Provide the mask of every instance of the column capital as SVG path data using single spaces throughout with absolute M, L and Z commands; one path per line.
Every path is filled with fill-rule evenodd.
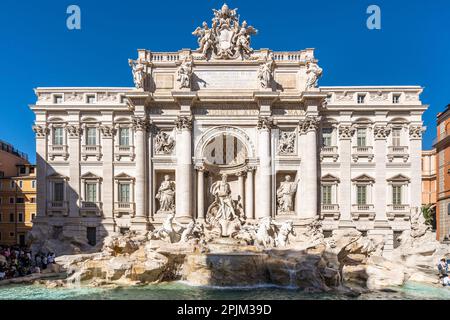
M 205 168 L 204 164 L 196 164 L 194 168 L 195 168 L 196 171 L 201 172 L 205 172 L 206 170 L 206 166 Z
M 257 125 L 257 129 L 260 130 L 268 130 L 270 131 L 274 126 L 273 118 L 271 117 L 261 117 L 261 115 L 258 119 Z
M 236 176 L 239 177 L 244 177 L 248 174 L 247 173 L 244 169 L 243 171 L 240 171 L 236 173 Z
M 409 134 L 410 140 L 421 140 L 422 138 L 422 133 L 425 131 L 423 126 L 421 125 L 411 125 L 409 128 Z
M 178 130 L 186 130 L 191 131 L 192 129 L 193 121 L 193 117 L 191 116 L 178 116 L 176 120 L 175 121 L 175 125 Z
M 350 140 L 353 136 L 356 130 L 354 126 L 352 125 L 340 125 L 338 128 L 339 139 L 344 140 Z
M 47 125 L 42 126 L 40 125 L 34 125 L 32 128 L 36 135 L 36 138 L 45 138 L 48 134 L 50 130 L 49 129 Z
M 144 117 L 133 116 L 132 119 L 132 125 L 134 130 L 137 131 L 141 131 L 146 132 L 149 128 L 150 123 L 147 117 L 143 116 Z
M 100 127 L 100 131 L 104 139 L 105 138 L 112 138 L 115 134 L 117 130 L 111 125 L 101 125 Z
M 75 125 L 71 124 L 66 126 L 66 129 L 69 135 L 69 138 L 79 138 L 82 133 L 83 130 L 82 129 L 79 125 Z
M 390 126 L 386 125 L 375 125 L 373 129 L 374 136 L 375 140 L 386 140 L 389 135 L 391 131 L 391 130 Z
M 320 117 L 318 116 L 306 116 L 305 119 L 299 121 L 299 132 L 302 134 L 304 134 L 308 132 L 309 131 L 316 131 L 319 125 L 320 121 Z

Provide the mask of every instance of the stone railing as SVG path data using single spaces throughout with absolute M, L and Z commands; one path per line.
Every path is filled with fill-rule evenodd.
M 48 154 L 50 158 L 50 160 L 55 160 L 53 159 L 57 156 L 60 156 L 64 158 L 66 161 L 69 155 L 68 150 L 68 145 L 50 145 L 49 147 Z
M 400 218 L 405 220 L 409 220 L 411 211 L 409 205 L 405 204 L 389 204 L 387 207 L 387 217 L 389 220 L 393 220 L 396 218 Z
M 398 157 L 403 158 L 404 162 L 406 162 L 407 161 L 409 157 L 408 148 L 407 146 L 389 146 L 388 148 L 388 152 L 387 156 L 389 161 L 392 162 L 394 158 Z
M 417 86 L 379 87 L 362 86 L 358 87 L 351 86 L 347 87 L 335 87 L 321 86 L 321 91 L 328 94 L 327 103 L 332 105 L 337 104 L 344 104 L 361 105 L 359 106 L 368 105 L 420 105 L 420 95 L 422 92 L 422 88 Z M 364 96 L 363 102 L 358 102 L 358 95 Z M 393 98 L 398 97 L 398 100 Z
M 295 52 L 273 52 L 273 57 L 275 61 L 302 61 L 302 57 L 301 52 L 297 52 L 293 51 Z
M 374 205 L 372 204 L 355 204 L 353 205 L 352 206 L 352 210 L 351 215 L 354 220 L 358 220 L 361 218 L 368 218 L 366 219 L 371 220 L 375 219 Z
M 328 157 L 334 158 L 332 159 L 335 161 L 337 161 L 339 155 L 338 152 L 338 147 L 336 146 L 322 146 L 320 154 L 320 159 L 323 160 L 323 158 Z
M 86 159 L 90 156 L 94 156 L 97 157 L 97 160 L 100 160 L 101 156 L 101 146 L 99 145 L 83 145 L 82 148 L 81 154 L 83 158 L 83 160 L 88 160 Z
M 337 204 L 321 204 L 321 208 L 320 217 L 323 219 L 332 218 L 330 219 L 338 220 L 340 216 L 339 205 Z
M 150 58 L 151 62 L 175 62 L 179 60 L 180 58 L 179 54 L 177 53 L 152 53 Z
M 115 148 L 115 152 L 114 150 L 116 160 L 119 161 L 122 157 L 127 156 L 125 157 L 130 157 L 130 160 L 133 161 L 135 156 L 135 150 L 134 146 L 128 146 L 120 145 L 116 145 Z
M 59 212 L 61 215 L 66 216 L 68 215 L 68 201 L 48 201 L 47 206 L 47 212 L 48 216 L 54 216 L 56 212 Z
M 372 160 L 374 156 L 373 151 L 373 147 L 371 146 L 353 146 L 352 151 L 352 157 L 354 161 L 356 161 L 361 157 L 367 157 L 369 160 L 370 161 Z
M 101 216 L 102 212 L 102 202 L 82 201 L 81 204 L 81 212 L 82 216 L 87 216 L 87 213 L 90 212 L 95 212 L 96 217 L 97 216 Z
M 133 214 L 135 211 L 135 203 L 133 202 L 115 202 L 114 205 L 114 212 L 120 216 L 120 215 L 124 213 Z
M 321 206 L 321 210 L 324 211 L 338 211 L 339 209 L 339 205 L 337 204 L 322 204 Z

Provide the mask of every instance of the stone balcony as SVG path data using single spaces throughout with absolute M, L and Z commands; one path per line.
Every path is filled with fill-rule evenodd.
M 338 220 L 340 216 L 339 205 L 337 204 L 321 204 L 321 208 L 320 217 L 323 219 L 330 218 L 336 220 Z
M 352 157 L 354 162 L 357 162 L 359 158 L 368 158 L 368 160 L 369 162 L 373 160 L 374 157 L 373 148 L 372 146 L 354 146 L 352 149 Z
M 65 161 L 66 160 L 68 159 L 69 155 L 68 149 L 68 145 L 50 145 L 48 149 L 48 155 L 51 161 L 55 159 L 55 157 L 63 157 Z
M 94 214 L 99 217 L 102 215 L 102 202 L 96 202 L 86 201 L 82 201 L 81 203 L 81 207 L 80 209 L 81 215 L 85 217 L 91 214 Z
M 48 216 L 53 216 L 58 214 L 63 216 L 67 216 L 68 214 L 68 201 L 48 201 L 47 206 L 47 212 Z
M 134 146 L 125 146 L 117 145 L 116 144 L 114 154 L 115 152 L 115 159 L 118 161 L 120 161 L 122 157 L 129 157 L 131 161 L 134 161 L 135 155 L 135 150 Z
M 100 160 L 102 156 L 101 150 L 101 146 L 99 145 L 83 145 L 82 148 L 81 155 L 84 161 L 85 161 L 89 158 L 87 157 L 96 157 L 98 161 L 99 160 Z
M 387 217 L 389 220 L 393 220 L 396 218 L 401 218 L 405 220 L 409 220 L 410 216 L 410 206 L 407 204 L 391 204 L 387 206 Z
M 353 204 L 352 207 L 351 215 L 353 219 L 354 220 L 358 220 L 361 218 L 365 218 L 369 220 L 374 220 L 375 216 L 374 204 Z
M 134 216 L 135 210 L 135 203 L 133 202 L 115 202 L 114 205 L 114 213 L 117 214 L 118 217 L 120 217 L 124 214 L 128 214 L 132 216 Z
M 400 158 L 403 158 L 403 162 L 407 162 L 409 158 L 408 147 L 406 146 L 389 146 L 388 149 L 387 157 L 390 163 L 391 162 L 397 157 Z
M 320 153 L 320 160 L 323 161 L 323 159 L 329 157 L 329 158 L 333 158 L 333 161 L 336 162 L 339 156 L 338 151 L 338 147 L 336 146 L 323 146 Z

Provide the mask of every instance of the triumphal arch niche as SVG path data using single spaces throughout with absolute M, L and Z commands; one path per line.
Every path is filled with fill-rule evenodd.
M 319 123 L 319 112 L 326 96 L 316 87 L 322 71 L 314 57 L 313 49 L 290 52 L 276 52 L 266 49 L 254 50 L 251 44 L 252 37 L 257 35 L 257 30 L 239 15 L 236 9 L 223 5 L 221 9 L 214 11 L 211 23 L 204 22 L 191 33 L 199 39 L 197 50 L 184 49 L 177 52 L 154 52 L 139 49 L 137 60 L 130 60 L 136 89 L 127 96 L 135 120 L 149 125 L 147 130 L 137 132 L 143 139 L 136 137 L 136 142 L 150 141 L 148 153 L 139 156 L 138 151 L 146 149 L 136 144 L 136 175 L 143 174 L 145 179 L 136 179 L 136 200 L 149 204 L 149 216 L 156 223 L 165 219 L 165 215 L 174 212 L 177 220 L 198 219 L 221 224 L 222 235 L 227 236 L 234 232 L 235 224 L 266 217 L 283 219 L 308 220 L 317 218 L 317 130 Z M 144 186 L 138 187 L 138 181 L 148 181 L 151 191 L 147 193 Z M 145 161 L 139 162 L 143 158 L 149 158 L 149 170 L 144 169 Z M 146 217 L 145 206 L 135 215 Z M 308 196 L 301 197 L 302 191 L 308 190 Z

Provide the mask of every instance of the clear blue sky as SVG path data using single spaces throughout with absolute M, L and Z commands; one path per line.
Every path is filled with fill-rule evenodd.
M 175 51 L 182 48 L 195 48 L 197 44 L 191 33 L 203 20 L 211 21 L 212 9 L 221 7 L 222 1 L 197 0 L 193 1 L 109 0 L 57 0 L 23 1 L 3 0 L 0 15 L 0 75 L 1 113 L 0 138 L 9 142 L 28 154 L 33 162 L 35 158 L 34 136 L 31 127 L 35 118 L 27 106 L 35 102 L 34 88 L 40 86 L 132 86 L 132 79 L 126 59 L 136 57 L 136 49 L 143 48 L 158 51 Z M 229 7 L 238 7 L 241 17 L 259 30 L 259 34 L 253 37 L 252 47 L 279 50 L 296 50 L 311 47 L 316 48 L 316 55 L 324 72 L 320 85 L 420 85 L 425 87 L 421 100 L 430 107 L 423 117 L 428 128 L 424 136 L 424 149 L 430 148 L 435 134 L 435 117 L 450 101 L 450 0 L 372 0 L 289 0 L 267 1 L 229 0 Z M 82 14 L 81 31 L 69 31 L 66 27 L 66 8 L 72 4 L 79 5 Z M 366 29 L 366 9 L 371 3 L 381 7 L 381 30 Z

